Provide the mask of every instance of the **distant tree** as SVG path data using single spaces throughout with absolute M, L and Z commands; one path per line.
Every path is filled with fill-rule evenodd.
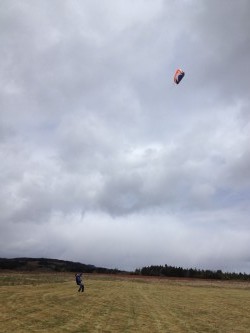
M 208 270 L 187 269 L 183 269 L 182 267 L 175 267 L 166 265 L 164 266 L 160 265 L 156 266 L 154 264 L 150 266 L 143 267 L 140 269 L 136 269 L 134 274 L 138 274 L 146 276 L 155 276 L 178 277 L 182 277 L 206 279 L 229 280 L 250 280 L 250 275 L 245 273 L 223 273 L 221 269 L 216 271 Z

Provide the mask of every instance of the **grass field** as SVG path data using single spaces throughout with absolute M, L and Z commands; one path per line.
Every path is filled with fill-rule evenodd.
M 78 333 L 112 332 L 175 333 L 246 333 L 250 332 L 250 283 L 189 280 L 176 280 L 89 275 L 85 276 L 85 293 L 78 293 L 73 274 L 17 274 L 2 272 L 0 276 L 0 333 L 14 333 L 42 332 L 53 333 L 71 332 Z

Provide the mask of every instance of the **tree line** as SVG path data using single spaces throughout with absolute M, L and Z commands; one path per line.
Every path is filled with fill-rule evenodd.
M 181 267 L 177 267 L 165 265 L 150 265 L 152 266 L 147 266 L 140 269 L 136 269 L 135 272 L 136 275 L 151 276 L 167 277 L 190 278 L 206 279 L 229 280 L 239 280 L 250 281 L 250 274 L 242 273 L 236 273 L 222 272 L 222 270 L 218 270 L 214 271 L 210 270 L 192 269 L 194 268 L 189 269 L 185 269 Z

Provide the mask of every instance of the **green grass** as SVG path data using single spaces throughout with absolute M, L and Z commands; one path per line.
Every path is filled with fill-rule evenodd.
M 74 280 L 74 274 L 12 274 L 0 273 L 0 333 L 18 332 L 22 333 L 36 332 L 61 333 L 65 332 L 80 333 L 110 332 L 177 333 L 227 333 L 245 333 L 250 332 L 250 283 L 213 282 L 194 280 L 178 280 L 116 277 L 96 275 L 89 275 L 85 277 L 85 293 L 78 293 Z

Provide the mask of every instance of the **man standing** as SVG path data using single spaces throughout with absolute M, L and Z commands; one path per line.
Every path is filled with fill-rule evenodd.
M 82 280 L 82 273 L 77 273 L 79 274 L 75 274 L 76 279 L 76 283 L 79 287 L 78 292 L 84 292 L 84 284 Z

